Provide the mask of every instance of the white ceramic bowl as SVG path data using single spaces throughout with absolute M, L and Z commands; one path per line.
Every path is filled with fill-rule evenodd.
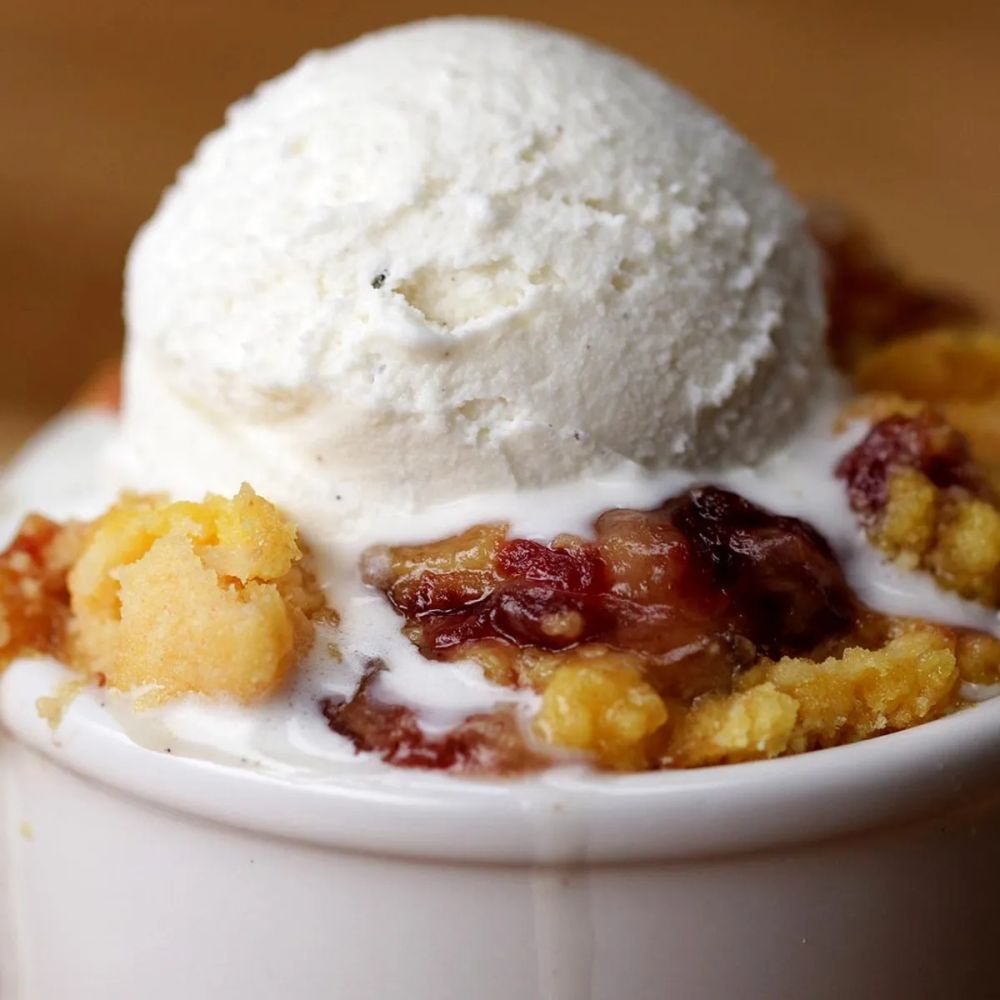
M 55 738 L 34 710 L 33 665 L 11 670 L 0 688 L 3 876 L 7 882 L 1 958 L 3 1000 L 358 1000 L 630 1000 L 974 998 L 1000 996 L 1000 965 L 994 955 L 1000 916 L 1000 700 L 901 734 L 797 758 L 695 771 L 614 777 L 566 775 L 514 782 L 455 780 L 438 774 L 398 771 L 303 783 L 141 749 L 95 712 L 72 710 Z

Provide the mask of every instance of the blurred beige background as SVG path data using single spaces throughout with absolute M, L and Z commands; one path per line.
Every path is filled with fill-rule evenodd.
M 814 0 L 702 0 L 695 2 L 640 0 L 431 4 L 402 0 L 365 4 L 312 0 L 5 0 L 0 7 L 0 116 L 5 152 L 0 165 L 0 447 L 64 401 L 86 372 L 121 343 L 120 280 L 123 258 L 133 233 L 202 134 L 220 123 L 224 106 L 311 48 L 335 44 L 368 29 L 405 19 L 444 13 L 499 13 L 539 19 L 593 36 L 653 65 L 715 107 L 766 150 L 793 189 L 843 200 L 864 213 L 909 266 L 974 292 L 1000 312 L 1000 4 L 993 0 Z

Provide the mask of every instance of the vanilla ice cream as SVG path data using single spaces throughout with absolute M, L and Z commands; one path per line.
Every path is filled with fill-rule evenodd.
M 632 463 L 649 470 L 755 462 L 802 418 L 824 363 L 822 303 L 816 253 L 802 226 L 802 213 L 752 147 L 694 100 L 628 59 L 550 29 L 500 20 L 446 19 L 393 28 L 330 51 L 314 53 L 231 109 L 224 127 L 205 140 L 134 244 L 127 273 L 128 364 L 123 434 L 142 481 L 199 493 L 247 480 L 295 513 L 307 534 L 315 519 L 383 504 L 405 509 L 478 492 L 558 484 Z

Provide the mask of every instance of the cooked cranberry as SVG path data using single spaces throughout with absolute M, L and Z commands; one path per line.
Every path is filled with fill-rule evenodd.
M 892 415 L 875 424 L 862 441 L 842 458 L 837 467 L 837 475 L 846 481 L 850 504 L 865 523 L 871 523 L 886 504 L 888 497 L 888 483 L 893 471 L 906 468 L 919 470 L 940 488 L 958 486 L 980 493 L 984 487 L 972 461 L 967 440 L 941 417 L 929 410 L 914 416 Z
M 702 566 L 711 574 L 712 582 L 732 601 L 728 614 L 731 632 L 748 637 L 764 655 L 777 656 L 803 652 L 826 638 L 847 630 L 856 618 L 856 608 L 852 593 L 828 543 L 814 528 L 799 519 L 771 514 L 732 492 L 712 487 L 694 489 L 666 503 L 663 508 L 687 539 Z
M 597 591 L 603 588 L 606 572 L 604 562 L 594 547 L 584 545 L 574 548 L 556 548 L 526 539 L 514 539 L 503 544 L 497 554 L 496 567 L 500 576 L 544 584 L 556 590 L 580 593 Z
M 453 729 L 439 735 L 429 736 L 421 728 L 413 711 L 403 706 L 382 703 L 375 698 L 371 689 L 382 665 L 376 663 L 370 667 L 354 695 L 349 700 L 325 699 L 320 706 L 331 729 L 350 740 L 358 751 L 375 753 L 387 762 L 400 767 L 447 770 L 468 773 L 514 774 L 536 769 L 542 765 L 542 760 L 527 747 L 511 712 L 502 710 L 472 716 Z

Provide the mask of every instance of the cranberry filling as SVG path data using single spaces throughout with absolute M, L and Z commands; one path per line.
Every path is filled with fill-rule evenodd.
M 458 726 L 440 735 L 429 735 L 422 730 L 413 711 L 407 707 L 380 702 L 373 694 L 372 687 L 383 665 L 376 661 L 369 666 L 355 694 L 348 700 L 328 698 L 321 701 L 321 708 L 331 729 L 350 740 L 357 750 L 377 753 L 385 761 L 399 767 L 446 770 L 467 773 L 514 774 L 542 767 L 542 759 L 530 751 L 520 734 L 515 717 L 511 712 L 502 710 L 470 716 Z

